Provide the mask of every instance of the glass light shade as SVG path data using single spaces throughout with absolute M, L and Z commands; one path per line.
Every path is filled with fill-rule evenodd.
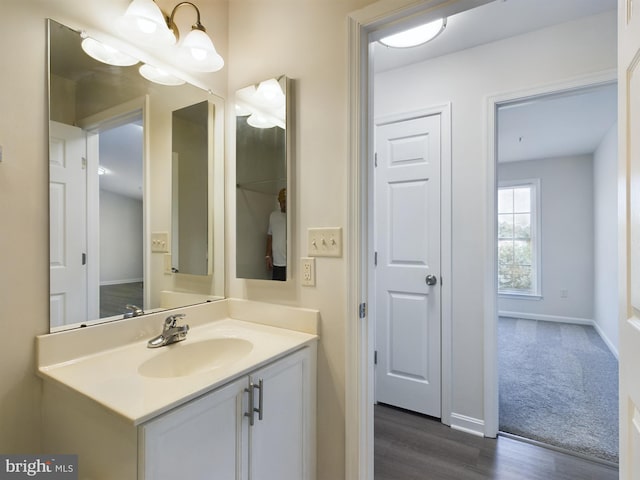
M 236 103 L 235 106 L 235 112 L 236 116 L 246 116 L 251 114 L 251 110 L 247 107 Z
M 258 113 L 252 113 L 247 119 L 247 123 L 254 128 L 258 128 L 263 129 L 275 127 L 275 123 L 266 118 L 265 116 Z
M 379 40 L 383 45 L 396 48 L 409 48 L 421 45 L 436 38 L 446 27 L 446 19 L 440 19 L 418 26 L 396 34 L 385 37 Z
M 185 83 L 185 81 L 161 69 L 148 64 L 144 64 L 140 67 L 139 72 L 143 77 L 152 82 L 157 83 L 162 85 L 173 86 L 181 85 Z
M 87 36 L 81 43 L 82 49 L 91 57 L 99 61 L 110 65 L 119 66 L 130 66 L 138 63 L 138 59 L 123 53 L 114 48 Z
M 273 106 L 277 106 L 283 104 L 285 100 L 285 97 L 281 87 L 277 80 L 275 78 L 271 78 L 260 83 L 257 88 L 257 93 L 260 97 L 260 101 L 261 100 L 268 104 Z
M 224 60 L 217 52 L 210 37 L 204 31 L 194 28 L 185 37 L 179 46 L 180 50 L 179 57 L 182 66 L 191 70 L 203 72 L 214 72 L 220 70 L 224 65 Z
M 132 0 L 124 15 L 118 20 L 118 28 L 132 40 L 147 44 L 160 45 L 172 45 L 176 43 L 175 36 L 168 26 L 163 13 L 153 0 Z

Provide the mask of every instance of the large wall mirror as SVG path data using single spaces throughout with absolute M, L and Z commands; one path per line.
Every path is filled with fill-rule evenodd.
M 287 205 L 288 173 L 290 166 L 288 159 L 288 134 L 290 123 L 287 110 L 290 102 L 289 80 L 284 76 L 264 80 L 254 85 L 248 86 L 236 92 L 236 206 L 237 238 L 236 274 L 238 278 L 284 281 L 292 274 L 288 268 L 289 234 L 290 224 Z
M 224 298 L 224 199 L 223 148 L 224 99 L 187 83 L 171 86 L 154 83 L 139 75 L 139 66 L 111 66 L 93 59 L 81 47 L 82 37 L 79 32 L 49 19 L 49 29 L 50 209 L 50 330 L 54 331 L 135 316 L 141 314 Z

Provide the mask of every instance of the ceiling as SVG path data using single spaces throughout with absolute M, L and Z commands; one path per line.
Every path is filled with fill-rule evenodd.
M 617 119 L 617 90 L 615 84 L 561 95 L 551 95 L 501 107 L 498 112 L 498 158 L 500 162 L 559 157 L 592 153 Z M 507 38 L 553 25 L 612 10 L 618 6 L 616 0 L 498 0 L 447 18 L 447 28 L 440 36 L 424 45 L 406 49 L 389 48 L 375 41 L 373 59 L 374 71 L 378 73 Z

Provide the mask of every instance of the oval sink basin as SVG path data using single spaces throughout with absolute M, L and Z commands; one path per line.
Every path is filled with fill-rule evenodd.
M 141 375 L 148 377 L 163 378 L 186 376 L 222 367 L 240 359 L 250 353 L 253 348 L 253 344 L 247 340 L 235 338 L 216 338 L 189 343 L 189 340 L 162 347 L 163 351 L 157 355 L 147 360 L 139 366 L 138 371 Z

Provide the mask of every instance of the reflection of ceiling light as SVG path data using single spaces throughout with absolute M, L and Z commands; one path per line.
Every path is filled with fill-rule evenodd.
M 407 48 L 421 45 L 437 37 L 446 27 L 446 19 L 439 19 L 423 25 L 392 35 L 383 38 L 378 41 L 384 45 L 397 48 Z
M 97 171 L 98 175 L 105 175 L 107 173 L 107 169 L 105 167 L 99 166 Z
M 251 114 L 251 110 L 243 105 L 237 104 L 235 106 L 235 112 L 236 116 L 246 116 Z
M 121 30 L 131 39 L 149 45 L 159 45 L 164 46 L 176 44 L 180 36 L 179 28 L 173 19 L 178 8 L 187 5 L 194 8 L 197 16 L 196 21 L 191 30 L 178 45 L 175 52 L 183 68 L 201 72 L 212 72 L 220 70 L 224 65 L 224 60 L 217 52 L 211 39 L 200 21 L 200 12 L 196 5 L 187 1 L 180 2 L 173 9 L 170 16 L 165 16 L 153 0 L 132 0 L 124 15 L 120 19 L 118 24 Z
M 130 66 L 138 63 L 138 59 L 134 58 L 92 38 L 88 37 L 81 42 L 82 49 L 91 57 L 99 61 L 110 65 L 119 66 Z
M 240 117 L 248 115 L 247 122 L 250 126 L 257 128 L 271 128 L 277 126 L 286 130 L 286 96 L 280 83 L 276 78 L 271 78 L 256 85 L 252 85 L 236 91 L 236 116 Z
M 279 83 L 275 78 L 271 78 L 271 79 L 263 81 L 258 85 L 256 92 L 259 96 L 260 95 L 266 100 L 270 102 L 278 102 L 284 99 L 284 95 L 281 88 Z
M 265 116 L 258 113 L 252 113 L 247 119 L 247 123 L 254 128 L 258 128 L 262 129 L 271 128 L 275 126 L 275 124 L 267 119 Z
M 144 64 L 140 67 L 139 72 L 143 77 L 152 82 L 164 85 L 173 86 L 181 85 L 185 83 L 185 81 L 161 69 L 148 64 Z

